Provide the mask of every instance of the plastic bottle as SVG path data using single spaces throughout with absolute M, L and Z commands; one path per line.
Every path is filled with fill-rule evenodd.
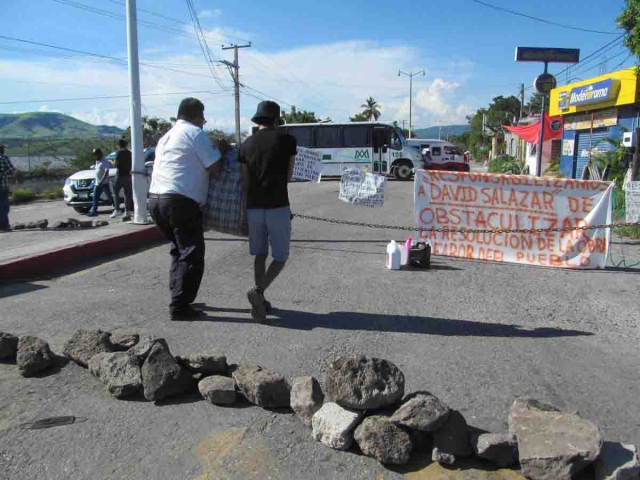
M 388 269 L 395 270 L 399 270 L 401 266 L 401 258 L 402 256 L 401 251 L 396 241 L 392 240 L 387 246 L 387 256 L 386 265 Z
M 412 237 L 408 236 L 405 242 L 405 243 L 400 244 L 401 252 L 401 265 L 407 265 L 409 262 L 409 253 L 411 248 L 412 242 Z

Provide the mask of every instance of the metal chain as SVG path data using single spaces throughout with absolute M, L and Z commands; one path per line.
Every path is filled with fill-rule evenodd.
M 566 232 L 570 231 L 599 229 L 621 227 L 640 226 L 640 222 L 635 222 L 618 223 L 583 226 L 555 228 L 521 229 L 455 229 L 431 227 L 432 228 L 411 227 L 357 222 L 327 218 L 301 214 L 293 214 L 293 216 L 303 219 L 341 225 L 354 226 L 377 229 L 388 229 L 405 231 L 426 232 L 455 233 L 532 233 L 555 232 Z

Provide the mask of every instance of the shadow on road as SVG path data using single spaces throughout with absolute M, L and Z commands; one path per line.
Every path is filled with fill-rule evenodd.
M 43 289 L 48 288 L 47 286 L 39 285 L 28 282 L 19 282 L 21 283 L 0 284 L 0 298 L 4 298 L 31 292 Z

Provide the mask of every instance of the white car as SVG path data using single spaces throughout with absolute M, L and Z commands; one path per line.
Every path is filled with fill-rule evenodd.
M 93 193 L 95 177 L 95 171 L 93 165 L 90 169 L 77 172 L 66 179 L 63 189 L 64 199 L 67 205 L 70 206 L 80 213 L 87 213 L 91 208 L 93 204 Z M 155 158 L 155 148 L 152 147 L 144 149 L 145 168 L 148 182 L 150 182 L 153 165 Z M 104 192 L 103 192 L 98 204 L 101 205 L 112 205 Z M 116 167 L 109 169 L 109 178 L 113 181 L 117 171 Z M 113 152 L 105 157 L 112 162 L 115 158 L 116 152 Z M 121 189 L 120 197 L 124 202 L 123 192 Z

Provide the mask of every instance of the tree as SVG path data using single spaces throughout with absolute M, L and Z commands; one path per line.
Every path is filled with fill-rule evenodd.
M 306 123 L 318 123 L 320 120 L 316 117 L 314 112 L 304 110 L 298 111 L 295 106 L 292 105 L 290 111 L 287 113 L 286 111 L 282 111 L 281 117 L 285 124 Z
M 617 27 L 626 31 L 626 34 L 624 40 L 624 44 L 636 58 L 640 59 L 640 21 L 638 20 L 640 17 L 640 0 L 626 0 L 626 7 L 620 15 L 616 19 L 617 23 Z M 640 65 L 637 67 L 640 72 Z
M 530 114 L 535 115 L 540 114 L 542 110 L 542 100 L 543 96 L 535 92 L 531 97 L 528 103 L 525 108 Z M 548 113 L 550 104 L 550 95 L 545 96 L 546 110 Z
M 143 136 L 143 147 L 155 147 L 162 136 L 172 128 L 172 124 L 162 118 L 142 116 Z M 130 144 L 131 140 L 131 128 L 129 126 L 121 137 Z
M 364 122 L 369 121 L 369 117 L 363 112 L 355 114 L 353 117 L 350 117 L 350 121 L 353 122 Z
M 379 104 L 375 100 L 374 98 L 370 96 L 361 107 L 365 109 L 361 114 L 366 117 L 369 121 L 377 121 L 381 115 L 380 108 Z

